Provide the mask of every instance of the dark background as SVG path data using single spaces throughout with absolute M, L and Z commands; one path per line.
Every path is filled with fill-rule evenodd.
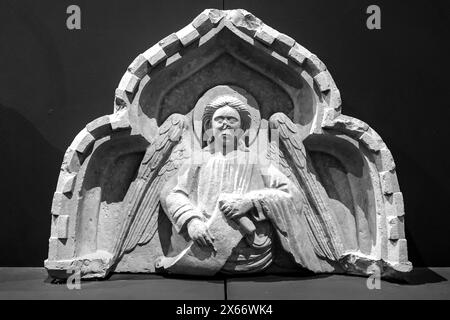
M 245 8 L 274 28 L 289 35 L 322 59 L 330 71 L 343 96 L 343 113 L 364 120 L 381 135 L 395 157 L 400 185 L 405 200 L 407 237 L 410 260 L 417 266 L 450 266 L 450 211 L 447 204 L 450 197 L 448 175 L 450 167 L 446 152 L 448 147 L 449 109 L 448 86 L 450 50 L 448 46 L 450 27 L 450 6 L 448 1 L 341 1 L 306 0 L 276 1 L 247 0 L 159 1 L 136 0 L 116 1 L 59 0 L 35 1 L 0 0 L 0 266 L 42 266 L 46 257 L 50 232 L 50 208 L 64 151 L 78 132 L 92 119 L 112 112 L 114 91 L 127 67 L 135 57 L 167 35 L 182 28 L 205 8 Z M 67 30 L 66 25 L 66 7 L 74 3 L 81 7 L 82 30 Z M 366 9 L 371 3 L 381 6 L 381 30 L 367 30 L 366 25 Z

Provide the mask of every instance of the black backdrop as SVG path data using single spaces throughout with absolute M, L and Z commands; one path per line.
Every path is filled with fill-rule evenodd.
M 50 207 L 64 151 L 78 132 L 92 119 L 112 112 L 114 90 L 126 68 L 136 56 L 167 35 L 183 27 L 205 8 L 245 8 L 274 28 L 289 35 L 322 59 L 329 69 L 343 96 L 343 113 L 356 117 L 370 124 L 384 139 L 395 157 L 400 185 L 405 200 L 407 237 L 410 260 L 417 266 L 450 266 L 450 212 L 447 205 L 450 191 L 448 178 L 449 162 L 447 158 L 449 115 L 448 83 L 450 50 L 446 46 L 449 38 L 450 8 L 448 1 L 364 1 L 285 0 L 271 1 L 252 0 L 152 1 L 144 0 L 108 1 L 66 0 L 26 1 L 0 0 L 0 266 L 41 266 L 46 257 L 50 230 Z M 66 28 L 66 9 L 72 3 L 81 7 L 82 29 L 74 31 Z M 366 25 L 366 9 L 372 3 L 381 7 L 381 30 L 367 30 Z

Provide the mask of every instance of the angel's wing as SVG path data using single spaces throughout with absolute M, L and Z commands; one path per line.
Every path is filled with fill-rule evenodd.
M 112 265 L 116 263 L 123 254 L 134 249 L 137 245 L 149 242 L 153 237 L 157 229 L 159 206 L 159 197 L 161 189 L 165 182 L 172 176 L 191 153 L 190 146 L 186 138 L 190 134 L 186 117 L 179 114 L 173 114 L 165 121 L 159 129 L 158 136 L 148 148 L 141 163 L 136 180 L 131 185 L 127 193 L 123 202 L 123 209 L 125 213 L 125 217 L 118 237 L 113 248 L 112 256 L 113 254 Z
M 268 151 L 268 156 L 270 160 L 277 164 L 279 169 L 297 186 L 306 201 L 303 208 L 305 216 L 309 226 L 308 233 L 317 254 L 325 258 L 333 260 L 338 260 L 341 256 L 343 252 L 343 246 L 341 241 L 330 209 L 327 204 L 322 191 L 316 178 L 307 168 L 312 168 L 302 142 L 302 138 L 296 125 L 283 113 L 276 113 L 270 117 L 269 122 L 271 138 L 270 147 Z

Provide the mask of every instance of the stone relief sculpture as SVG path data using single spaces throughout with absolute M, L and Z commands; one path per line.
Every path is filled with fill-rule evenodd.
M 362 121 L 341 114 L 341 95 L 325 65 L 313 54 L 289 37 L 271 28 L 245 10 L 222 10 L 208 9 L 195 18 L 191 24 L 162 40 L 134 60 L 119 83 L 114 100 L 114 113 L 92 121 L 76 137 L 65 154 L 52 207 L 52 228 L 49 243 L 49 256 L 44 264 L 52 277 L 67 278 L 68 271 L 79 269 L 83 278 L 103 278 L 114 272 L 158 272 L 193 275 L 300 272 L 370 274 L 377 270 L 387 277 L 411 270 L 404 233 L 404 210 L 391 153 L 377 133 Z

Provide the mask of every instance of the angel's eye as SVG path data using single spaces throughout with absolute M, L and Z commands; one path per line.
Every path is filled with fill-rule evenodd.
M 222 124 L 224 120 L 224 118 L 222 117 L 216 117 L 214 120 L 220 124 Z

